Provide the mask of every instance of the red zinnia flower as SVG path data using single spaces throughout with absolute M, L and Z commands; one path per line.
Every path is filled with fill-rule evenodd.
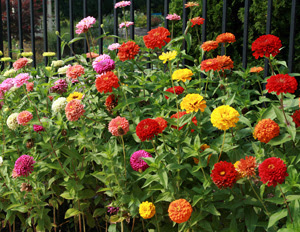
M 298 111 L 295 111 L 293 115 L 290 117 L 292 117 L 294 122 L 296 125 L 296 127 L 299 127 L 300 125 L 300 110 L 296 110 Z
M 174 86 L 174 89 L 173 88 L 173 87 L 169 88 L 166 90 L 164 91 L 169 92 L 174 94 L 174 91 L 175 89 L 175 94 L 178 95 L 183 93 L 184 92 L 184 88 L 180 86 Z M 169 99 L 169 97 L 167 96 L 164 97 L 167 99 Z
M 149 119 L 145 119 L 141 121 L 140 121 L 136 128 L 136 133 L 138 137 L 139 137 L 141 141 L 144 141 L 149 139 L 153 139 L 153 137 L 159 133 L 160 129 L 159 123 L 157 121 L 147 118 Z
M 271 54 L 274 57 L 281 51 L 279 50 L 282 46 L 281 40 L 277 37 L 273 35 L 267 34 L 269 35 L 265 35 L 261 36 L 252 43 L 252 51 L 254 51 L 253 56 L 257 59 L 264 56 L 266 57 L 270 57 Z
M 229 42 L 227 43 L 232 43 L 236 41 L 235 36 L 231 33 L 226 33 L 228 32 L 224 33 L 223 33 L 217 36 L 216 41 L 219 43 L 224 43 Z
M 238 173 L 235 168 L 233 164 L 225 161 L 220 161 L 220 162 L 215 164 L 211 174 L 211 177 L 213 181 L 219 189 L 230 187 L 231 189 L 236 181 L 236 180 Z
M 133 41 L 129 41 L 125 43 L 124 43 L 119 47 L 118 54 L 117 54 L 120 60 L 124 62 L 124 61 L 129 60 L 130 60 L 134 59 L 137 54 L 139 53 L 140 49 L 140 47 Z
M 201 47 L 202 49 L 207 52 L 211 50 L 213 50 L 217 48 L 218 46 L 218 42 L 216 41 L 207 41 L 205 42 L 201 45 Z
M 216 70 L 218 69 L 219 65 L 218 61 L 214 58 L 215 59 L 211 59 L 203 60 L 200 65 L 201 66 L 201 70 L 205 70 L 207 72 L 211 70 L 217 71 Z
M 262 142 L 267 143 L 272 139 L 277 136 L 278 136 L 280 132 L 280 128 L 278 124 L 272 120 L 270 119 L 262 119 L 262 120 L 258 122 L 258 123 L 255 127 L 253 135 L 255 139 L 257 138 L 258 140 Z
M 157 46 L 160 50 L 166 43 L 170 42 L 171 39 L 168 37 L 170 34 L 169 30 L 163 27 L 159 27 L 155 29 L 153 29 L 147 33 L 149 34 L 145 36 L 144 35 L 143 39 L 146 47 L 149 48 L 153 49 Z
M 200 17 L 197 17 L 193 18 L 190 20 L 192 24 L 191 28 L 192 27 L 194 27 L 196 25 L 202 25 L 203 24 L 205 19 Z
M 296 77 L 292 77 L 287 74 L 276 74 L 278 75 L 271 76 L 267 81 L 266 89 L 267 89 L 269 93 L 272 92 L 276 92 L 277 96 L 278 95 L 281 93 L 294 93 L 297 89 L 298 84 L 295 78 Z
M 97 77 L 95 84 L 98 91 L 98 92 L 102 93 L 102 92 L 106 93 L 108 92 L 112 92 L 112 88 L 118 88 L 119 86 L 119 82 L 118 84 L 119 79 L 118 78 L 113 72 L 109 71 L 104 74 Z
M 176 118 L 177 120 L 179 114 L 179 118 L 180 118 L 185 115 L 188 114 L 184 111 L 182 112 L 178 112 L 178 115 L 177 113 L 173 114 L 170 118 Z M 193 117 L 192 119 L 192 123 L 193 122 L 196 127 L 197 125 L 197 121 L 196 117 Z M 187 124 L 182 125 L 184 126 L 179 127 L 178 131 L 179 130 L 180 130 Z M 177 129 L 177 126 L 172 125 L 171 127 Z M 194 132 L 194 129 L 192 129 L 191 132 Z
M 105 105 L 107 110 L 111 113 L 113 109 L 117 106 L 118 102 L 118 99 L 114 96 L 116 95 L 112 94 L 110 95 L 106 98 Z
M 154 119 L 157 123 L 158 121 L 159 127 L 159 132 L 157 133 L 162 133 L 167 126 L 167 121 L 161 117 L 158 117 Z
M 284 181 L 286 176 L 288 176 L 286 165 L 284 163 L 280 158 L 272 157 L 265 160 L 260 164 L 258 169 L 259 171 L 259 175 L 263 184 L 268 183 L 267 186 L 269 187 L 273 185 L 275 188 L 277 184 L 282 184 Z

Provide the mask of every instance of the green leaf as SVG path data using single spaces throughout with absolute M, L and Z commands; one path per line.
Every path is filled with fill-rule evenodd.
M 74 208 L 71 208 L 67 210 L 65 214 L 65 219 L 75 216 L 80 214 L 82 213 L 78 210 Z
M 256 226 L 258 219 L 258 217 L 253 208 L 252 207 L 250 208 L 246 208 L 244 212 L 245 214 L 245 222 L 247 227 L 247 231 L 250 232 L 254 232 L 256 228 L 257 224 Z
M 168 187 L 168 176 L 166 171 L 161 169 L 159 170 L 158 171 L 158 175 L 160 179 L 160 182 L 164 187 L 166 190 Z
M 268 227 L 269 228 L 276 224 L 279 220 L 287 216 L 287 209 L 284 209 L 271 215 L 269 220 Z
M 190 33 L 188 33 L 184 35 L 185 40 L 187 44 L 187 51 L 188 53 L 191 47 L 192 41 L 192 37 Z
M 104 208 L 98 208 L 94 211 L 93 216 L 94 217 L 102 216 L 104 214 L 106 213 L 104 212 L 108 211 Z
M 209 205 L 203 208 L 203 210 L 217 216 L 220 216 L 221 215 L 219 211 L 217 210 L 213 204 L 209 204 Z
M 171 202 L 173 199 L 173 197 L 171 193 L 169 192 L 164 192 L 162 193 L 157 197 L 155 202 L 157 203 L 161 201 Z
M 67 43 L 70 45 L 75 42 L 81 40 L 86 39 L 83 37 L 77 37 L 75 38 L 74 38 L 70 41 Z

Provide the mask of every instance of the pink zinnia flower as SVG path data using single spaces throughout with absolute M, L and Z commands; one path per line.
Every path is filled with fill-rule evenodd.
M 121 45 L 119 43 L 114 43 L 108 46 L 108 50 L 112 50 L 110 51 L 117 50 Z
M 120 8 L 128 6 L 132 5 L 131 4 L 131 2 L 129 1 L 123 1 L 116 3 L 114 7 L 115 8 Z
M 131 157 L 130 160 L 131 167 L 136 171 L 145 171 L 149 166 L 142 158 L 152 157 L 151 154 L 143 150 L 139 150 L 139 151 L 134 152 Z
M 31 92 L 32 91 L 34 87 L 34 83 L 32 82 L 30 82 L 26 84 L 26 88 L 28 92 Z
M 28 111 L 23 111 L 19 113 L 17 117 L 18 124 L 25 126 L 33 117 L 33 115 Z
M 76 121 L 85 113 L 84 106 L 81 102 L 80 100 L 75 99 L 73 100 L 72 100 L 67 104 L 65 108 L 65 112 L 66 116 L 69 121 Z
M 34 131 L 37 132 L 44 131 L 45 130 L 43 126 L 38 125 L 34 124 L 33 127 Z
M 172 21 L 176 21 L 181 20 L 181 17 L 178 15 L 174 13 L 175 14 L 168 14 L 166 18 L 167 19 Z
M 67 71 L 66 74 L 67 77 L 69 78 L 76 79 L 81 76 L 81 75 L 85 73 L 84 67 L 81 65 L 73 65 L 75 66 L 70 66 Z
M 14 81 L 13 83 L 14 78 L 8 78 L 4 80 L 0 85 L 0 92 L 4 92 L 4 93 L 8 91 L 9 90 L 14 86 Z
M 77 34 L 86 33 L 88 30 L 90 28 L 96 23 L 96 19 L 93 17 L 89 16 L 85 18 L 80 21 L 76 26 L 77 30 L 76 31 Z
M 22 155 L 17 159 L 15 163 L 14 170 L 17 176 L 23 176 L 27 177 L 29 174 L 33 172 L 33 166 L 35 162 L 32 156 L 26 155 Z M 13 176 L 14 178 L 14 174 L 13 172 Z
M 25 58 L 21 58 L 14 62 L 13 64 L 14 70 L 18 70 L 24 67 L 28 63 L 28 59 L 24 57 Z
M 13 80 L 14 86 L 18 88 L 22 86 L 23 84 L 27 84 L 30 77 L 28 73 L 21 73 L 17 75 Z
M 96 58 L 92 64 L 95 71 L 99 74 L 101 74 L 105 72 L 112 71 L 115 67 L 115 62 L 111 59 L 109 55 L 103 54 L 105 55 L 100 55 L 100 56 Z
M 68 85 L 67 83 L 64 79 L 60 79 L 58 80 L 54 83 L 55 85 L 50 88 L 51 92 L 53 92 L 61 94 L 65 92 L 67 92 Z
M 119 116 L 114 119 L 113 118 L 109 124 L 108 128 L 110 133 L 115 136 L 121 136 L 127 134 L 127 133 L 129 130 L 129 123 L 125 117 L 121 117 Z
M 123 28 L 125 26 L 126 27 L 130 27 L 128 26 L 134 25 L 134 22 L 130 22 L 126 21 L 127 22 L 121 22 L 123 23 L 119 24 L 119 28 Z

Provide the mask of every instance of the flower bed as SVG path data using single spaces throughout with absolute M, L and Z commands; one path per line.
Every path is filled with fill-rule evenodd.
M 226 47 L 235 42 L 235 36 L 231 33 L 225 33 L 206 43 L 191 44 L 189 30 L 199 30 L 204 19 L 193 16 L 193 10 L 184 36 L 173 38 L 170 31 L 161 27 L 152 30 L 144 37 L 145 47 L 140 47 L 133 41 L 110 46 L 108 54 L 89 53 L 55 61 L 53 53 L 44 53 L 53 64 L 36 70 L 29 67 L 31 53 L 14 62 L 12 69 L 6 68 L 1 74 L 0 94 L 1 102 L 1 199 L 2 219 L 7 230 L 14 224 L 24 230 L 31 228 L 36 231 L 106 231 L 299 231 L 299 178 L 297 165 L 299 160 L 299 102 L 295 95 L 298 86 L 295 76 L 300 74 L 288 74 L 285 62 L 275 59 L 282 46 L 280 39 L 273 35 L 263 35 L 253 42 L 252 50 L 259 63 L 264 57 L 269 61 L 271 76 L 263 80 L 261 67 L 254 67 L 243 70 L 227 54 L 220 55 L 221 46 Z M 88 17 L 77 24 L 77 33 L 86 35 L 90 44 L 89 32 L 95 22 L 94 18 Z M 202 57 L 192 57 L 187 54 L 191 48 L 200 50 Z M 181 18 L 172 14 L 169 18 L 173 24 Z M 118 2 L 117 7 L 127 7 L 130 1 Z M 198 3 L 189 2 L 186 7 L 194 8 Z M 187 50 L 180 49 L 184 40 L 187 44 Z M 191 61 L 183 67 L 182 60 Z M 50 80 L 45 83 L 45 76 Z M 3 62 L 10 60 L 1 58 Z M 207 59 L 203 60 L 204 53 Z

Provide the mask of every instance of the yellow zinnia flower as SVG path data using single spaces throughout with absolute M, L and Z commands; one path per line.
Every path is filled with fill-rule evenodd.
M 0 60 L 1 61 L 5 62 L 10 61 L 11 61 L 11 57 L 2 57 Z
M 233 108 L 227 105 L 217 107 L 212 113 L 211 116 L 211 123 L 212 123 L 214 127 L 216 127 L 221 130 L 227 130 L 228 128 L 237 126 L 234 124 L 237 123 L 239 120 L 239 113 Z
M 188 69 L 179 69 L 181 70 L 177 70 L 172 74 L 172 78 L 173 80 L 177 80 L 181 81 L 180 80 L 184 82 L 187 80 L 191 80 L 191 76 L 193 75 L 192 71 Z
M 142 202 L 139 207 L 139 212 L 142 218 L 147 219 L 148 219 L 152 218 L 155 214 L 156 212 L 154 204 L 151 202 L 145 201 L 147 202 Z
M 23 52 L 22 51 L 21 56 L 25 57 L 29 57 L 33 56 L 33 53 L 31 52 Z
M 170 61 L 176 58 L 177 54 L 177 51 L 169 51 L 171 52 L 169 52 L 164 53 L 163 51 L 162 55 L 159 56 L 159 59 L 163 61 L 163 63 L 167 63 L 165 62 Z
M 75 93 L 71 93 L 67 98 L 67 102 L 71 102 L 70 101 L 75 99 L 80 100 L 83 98 L 83 94 L 79 92 L 73 92 Z
M 54 52 L 44 52 L 42 55 L 45 57 L 52 57 L 56 55 L 56 53 Z
M 186 111 L 186 113 L 197 112 L 198 112 L 199 109 L 202 112 L 204 112 L 204 110 L 206 107 L 206 102 L 201 95 L 197 94 L 189 94 L 185 96 L 180 105 L 181 109 Z
M 0 49 L 0 56 L 4 55 L 3 54 L 3 53 Z

